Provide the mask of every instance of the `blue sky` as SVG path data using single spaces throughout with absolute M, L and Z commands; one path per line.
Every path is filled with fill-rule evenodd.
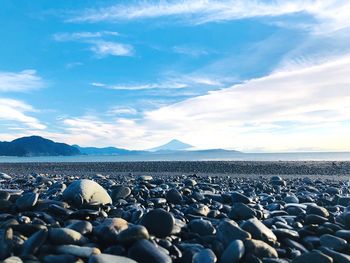
M 265 0 L 245 1 L 241 0 L 153 1 L 23 1 L 3 0 L 0 12 L 1 33 L 0 52 L 0 140 L 10 140 L 20 136 L 36 134 L 73 144 L 101 146 L 110 145 L 134 149 L 150 148 L 176 138 L 200 148 L 226 148 L 247 151 L 287 151 L 324 150 L 341 151 L 350 149 L 349 133 L 350 83 L 350 23 L 348 18 L 350 3 L 344 0 L 292 0 Z

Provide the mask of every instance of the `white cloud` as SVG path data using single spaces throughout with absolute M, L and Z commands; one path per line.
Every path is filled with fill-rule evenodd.
M 186 55 L 192 57 L 198 57 L 208 55 L 209 53 L 207 50 L 199 47 L 198 47 L 180 46 L 175 46 L 172 48 L 173 52 L 180 54 Z
M 137 110 L 135 108 L 129 107 L 113 107 L 109 109 L 107 113 L 109 115 L 135 115 L 137 114 Z
M 45 84 L 43 80 L 40 76 L 38 76 L 35 70 L 23 70 L 25 71 L 17 72 L 12 72 L 0 71 L 0 92 L 24 92 L 30 90 L 41 88 L 42 88 L 46 85 Z
M 101 31 L 97 32 L 69 32 L 57 33 L 53 35 L 53 39 L 56 41 L 62 42 L 69 41 L 73 41 L 90 39 L 99 38 L 107 36 L 118 36 L 119 34 L 118 32 L 110 31 Z
M 108 41 L 94 41 L 92 42 L 93 46 L 90 49 L 100 58 L 111 55 L 112 56 L 133 56 L 134 52 L 133 48 L 131 45 L 114 42 Z
M 37 119 L 31 116 L 27 115 L 27 112 L 34 112 L 35 110 L 32 106 L 25 103 L 19 100 L 10 99 L 6 98 L 0 98 L 0 120 L 5 121 L 7 121 L 16 122 L 30 128 L 35 129 L 41 130 L 46 128 L 47 127 L 43 124 Z
M 274 17 L 285 15 L 299 13 L 304 13 L 309 14 L 317 19 L 318 23 L 321 27 L 317 26 L 320 31 L 325 30 L 336 30 L 349 27 L 350 23 L 348 16 L 350 9 L 350 2 L 346 0 L 277 0 L 271 1 L 257 0 L 253 1 L 237 0 L 200 0 L 194 1 L 190 0 L 172 1 L 153 1 L 131 2 L 127 4 L 119 4 L 97 9 L 87 9 L 83 11 L 79 11 L 75 16 L 67 20 L 69 22 L 88 22 L 92 23 L 105 21 L 110 22 L 166 17 L 173 17 L 197 24 L 254 17 Z
M 104 143 L 131 148 L 149 148 L 161 141 L 177 138 L 187 141 L 193 145 L 204 148 L 212 147 L 233 148 L 248 151 L 260 150 L 271 151 L 291 151 L 300 149 L 325 150 L 348 150 L 350 146 L 348 138 L 350 130 L 350 55 L 343 58 L 327 62 L 319 65 L 288 72 L 276 72 L 262 78 L 249 80 L 239 85 L 213 92 L 154 110 L 146 112 L 141 119 L 119 119 L 115 121 L 92 120 L 83 118 L 74 119 L 65 122 L 72 134 L 91 134 L 92 142 L 97 142 L 97 138 L 104 138 Z M 89 144 L 87 139 L 84 143 Z

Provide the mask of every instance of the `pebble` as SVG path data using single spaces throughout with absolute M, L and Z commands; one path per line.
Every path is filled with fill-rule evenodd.
M 243 222 L 241 226 L 242 229 L 250 233 L 254 239 L 257 239 L 265 241 L 269 243 L 275 243 L 277 240 L 277 238 L 273 232 L 256 218 L 252 218 Z
M 151 235 L 154 235 L 161 238 L 170 235 L 173 229 L 175 222 L 175 220 L 172 214 L 164 210 L 164 209 L 159 208 L 150 211 L 141 218 L 140 224 L 146 227 L 148 231 Z
M 123 199 L 127 197 L 131 194 L 131 190 L 130 188 L 125 186 L 120 185 L 118 186 L 114 186 L 112 189 L 111 197 L 113 201 L 114 202 L 115 202 L 120 199 Z
M 333 259 L 330 257 L 321 252 L 317 251 L 312 251 L 303 254 L 295 258 L 292 262 L 293 263 L 305 263 L 309 262 L 326 263 L 333 263 Z
M 171 258 L 161 250 L 154 245 L 154 244 L 147 240 L 140 240 L 135 242 L 129 250 L 128 255 L 131 258 L 135 260 L 140 263 L 146 263 L 150 262 L 155 263 L 168 263 L 172 262 Z
M 228 246 L 225 250 L 221 256 L 220 261 L 220 263 L 238 263 L 242 258 L 245 252 L 245 248 L 244 243 L 240 240 L 233 240 Z
M 188 225 L 191 231 L 198 234 L 202 236 L 214 234 L 216 230 L 215 229 L 210 221 L 201 219 L 193 219 Z
M 101 185 L 91 180 L 83 179 L 81 180 L 77 180 L 72 183 L 64 190 L 63 195 L 64 200 L 77 206 L 81 206 L 84 203 L 92 203 L 94 202 L 104 204 L 112 203 L 112 200 L 105 189 Z
M 49 231 L 49 238 L 52 243 L 56 245 L 70 245 L 68 244 L 75 245 L 82 245 L 86 244 L 90 240 L 78 232 L 72 229 L 66 228 L 51 228 Z
M 16 205 L 18 209 L 22 211 L 27 210 L 29 210 L 33 208 L 36 204 L 38 200 L 39 195 L 36 193 L 30 192 L 23 195 L 19 198 L 16 201 Z
M 320 243 L 322 246 L 330 248 L 337 251 L 340 250 L 341 250 L 346 247 L 347 243 L 347 241 L 339 237 L 334 236 L 329 234 L 325 234 L 320 237 Z
M 137 263 L 137 262 L 131 259 L 126 257 L 113 255 L 105 254 L 97 254 L 99 255 L 94 255 L 90 256 L 88 263 Z

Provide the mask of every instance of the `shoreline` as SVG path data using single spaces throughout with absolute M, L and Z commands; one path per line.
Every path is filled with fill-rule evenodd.
M 145 173 L 160 174 L 179 174 L 183 173 L 188 174 L 199 174 L 208 175 L 212 174 L 235 175 L 248 175 L 255 176 L 262 175 L 266 176 L 271 175 L 298 176 L 329 176 L 333 178 L 346 177 L 350 175 L 350 161 L 340 161 L 336 162 L 328 161 L 143 161 L 141 162 L 68 162 L 20 163 L 0 163 L 0 171 L 11 174 L 22 175 L 26 175 L 33 172 L 45 174 L 80 175 L 89 175 L 97 173 L 115 175 L 126 173 L 139 174 Z

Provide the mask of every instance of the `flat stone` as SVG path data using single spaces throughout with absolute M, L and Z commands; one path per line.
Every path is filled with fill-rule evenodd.
M 252 218 L 252 219 L 247 220 L 241 224 L 241 228 L 246 231 L 250 233 L 254 239 L 262 240 L 269 243 L 275 243 L 277 240 L 277 238 L 273 232 L 256 218 Z
M 57 246 L 54 248 L 54 252 L 58 254 L 66 254 L 73 255 L 79 257 L 87 258 L 91 256 L 91 255 L 100 254 L 101 252 L 98 248 L 94 247 L 85 247 L 74 245 L 59 245 L 61 246 Z
M 326 263 L 333 263 L 333 259 L 330 257 L 321 252 L 317 251 L 312 251 L 303 254 L 295 258 L 292 262 L 293 263 L 305 263 L 309 262 Z
M 49 231 L 49 238 L 52 243 L 56 245 L 70 245 L 68 244 L 75 245 L 82 245 L 87 244 L 89 240 L 77 231 L 67 228 L 51 228 Z
M 76 206 L 80 206 L 84 203 L 92 203 L 94 202 L 104 204 L 113 203 L 111 198 L 103 187 L 97 183 L 93 181 L 85 179 L 81 179 L 83 180 L 78 180 L 73 182 L 64 190 L 63 195 L 63 199 L 68 202 Z
M 83 235 L 88 234 L 89 234 L 93 231 L 93 227 L 91 223 L 87 221 L 81 220 L 77 220 L 77 221 L 66 226 L 66 228 L 74 230 L 78 232 Z
M 106 254 L 105 254 L 101 253 L 103 254 L 94 255 L 90 256 L 88 263 L 137 263 L 137 262 L 129 258 L 121 256 Z
M 249 204 L 251 201 L 252 200 L 243 194 L 238 192 L 232 192 L 231 194 L 232 202 L 235 203 L 240 203 Z
M 211 235 L 215 233 L 215 229 L 210 221 L 201 219 L 193 219 L 188 225 L 188 226 L 192 232 L 196 233 L 202 236 L 207 235 Z
M 25 241 L 22 247 L 22 251 L 21 254 L 22 256 L 31 255 L 35 254 L 39 249 L 46 241 L 48 236 L 48 230 L 46 229 L 42 229 L 34 234 L 28 239 Z
M 225 246 L 229 245 L 233 240 L 243 240 L 252 238 L 250 233 L 246 231 L 241 229 L 234 221 L 222 221 L 217 228 L 216 236 L 224 245 Z
M 313 214 L 321 216 L 326 218 L 329 217 L 329 213 L 326 208 L 315 205 L 308 205 L 306 211 L 307 214 Z
M 325 234 L 320 237 L 320 243 L 322 246 L 330 248 L 334 250 L 341 250 L 346 247 L 347 243 L 347 241 L 346 240 L 339 237 L 334 236 L 329 234 Z
M 134 225 L 120 232 L 118 236 L 118 241 L 123 244 L 127 245 L 132 243 L 138 240 L 143 239 L 149 239 L 149 235 L 147 230 L 146 227 L 145 227 L 141 225 Z
M 252 239 L 250 240 L 245 240 L 244 243 L 245 248 L 247 253 L 251 253 L 261 258 L 265 257 L 278 258 L 278 255 L 276 250 L 268 244 L 263 241 L 259 240 Z
M 113 201 L 114 202 L 115 202 L 120 199 L 123 199 L 127 197 L 131 194 L 131 190 L 130 188 L 125 186 L 120 185 L 118 186 L 114 186 L 112 189 L 111 197 Z
M 16 201 L 16 205 L 19 210 L 23 211 L 32 209 L 34 207 L 38 200 L 39 195 L 38 194 L 38 193 L 29 192 L 29 193 L 24 194 L 19 198 Z
M 150 211 L 141 218 L 140 224 L 146 227 L 148 231 L 151 235 L 154 235 L 161 238 L 165 237 L 171 234 L 175 223 L 175 220 L 172 214 L 164 210 L 164 209 L 159 208 Z
M 180 192 L 176 189 L 170 189 L 166 194 L 166 199 L 169 203 L 174 204 L 181 204 L 181 203 L 183 200 L 183 198 Z
M 71 263 L 83 263 L 85 262 L 81 259 L 75 256 L 71 255 L 45 255 L 43 259 L 44 263 L 54 263 L 58 262 Z
M 129 250 L 128 252 L 128 256 L 138 262 L 143 262 L 162 263 L 170 263 L 172 262 L 171 258 L 160 249 L 155 246 L 154 244 L 147 240 L 140 240 L 136 242 L 135 242 Z

